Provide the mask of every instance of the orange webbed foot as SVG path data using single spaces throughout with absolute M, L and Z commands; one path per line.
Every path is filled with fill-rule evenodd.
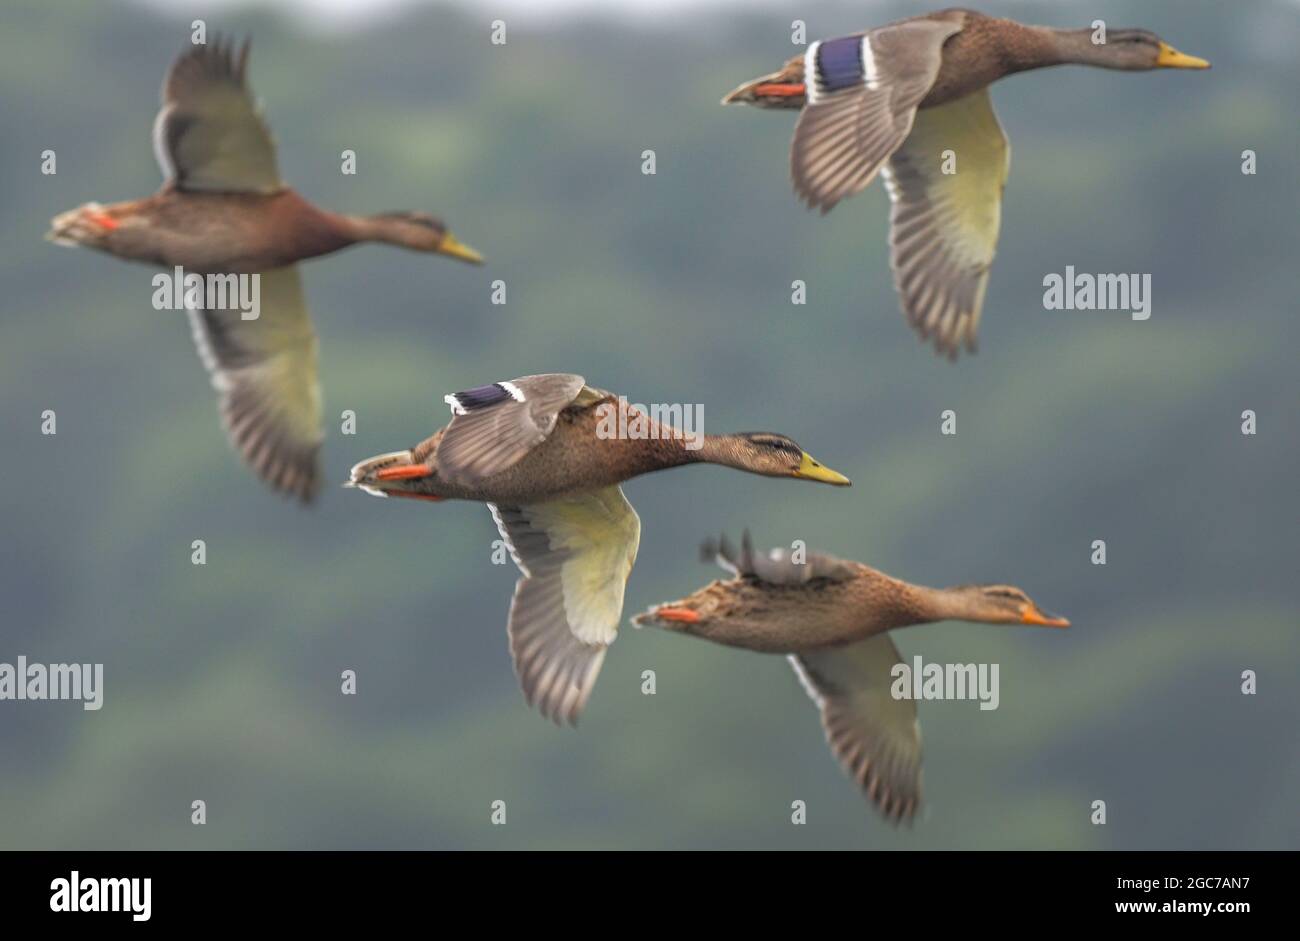
M 700 616 L 696 611 L 686 608 L 665 606 L 655 609 L 654 616 L 662 620 L 688 623 L 695 623 L 701 620 Z
M 120 222 L 111 216 L 104 212 L 92 210 L 85 210 L 82 215 L 85 220 L 98 227 L 107 231 L 111 231 L 120 227 Z
M 374 480 L 396 480 L 425 478 L 431 476 L 432 472 L 428 467 L 422 464 L 410 464 L 383 468 L 374 473 Z
M 806 86 L 802 84 L 770 83 L 764 83 L 754 87 L 754 94 L 760 98 L 787 98 L 804 97 L 806 93 Z

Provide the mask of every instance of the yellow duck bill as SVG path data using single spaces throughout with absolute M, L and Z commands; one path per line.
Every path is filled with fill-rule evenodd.
M 1208 69 L 1212 66 L 1207 60 L 1182 53 L 1166 43 L 1160 42 L 1159 51 L 1156 61 L 1156 66 L 1164 68 L 1199 69 Z
M 444 255 L 473 264 L 483 264 L 485 259 L 478 251 L 460 242 L 448 232 L 439 245 L 437 252 Z
M 794 471 L 793 476 L 838 486 L 851 486 L 851 481 L 843 475 L 821 464 L 810 456 L 807 452 L 803 452 L 801 463 L 798 469 Z

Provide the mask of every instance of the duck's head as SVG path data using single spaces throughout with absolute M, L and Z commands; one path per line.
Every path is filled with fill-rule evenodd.
M 1034 625 L 1061 628 L 1070 627 L 1069 620 L 1041 609 L 1023 590 L 1013 586 L 997 584 L 984 585 L 968 585 L 948 590 L 960 608 L 960 617 L 966 620 L 989 623 Z
M 849 486 L 851 482 L 848 478 L 816 461 L 796 443 L 785 435 L 763 432 L 749 432 L 706 438 L 706 459 L 712 462 L 767 476 L 800 478 L 840 486 Z
M 440 254 L 474 264 L 483 264 L 484 258 L 480 253 L 457 240 L 441 220 L 426 213 L 406 211 L 384 212 L 367 217 L 372 238 L 414 250 Z
M 1107 31 L 1104 43 L 1094 44 L 1093 51 L 1094 63 L 1108 68 L 1135 71 L 1144 71 L 1165 68 L 1192 69 L 1210 69 L 1210 63 L 1204 59 L 1182 53 L 1153 33 L 1142 29 L 1119 29 Z M 1090 36 L 1092 31 L 1083 31 Z

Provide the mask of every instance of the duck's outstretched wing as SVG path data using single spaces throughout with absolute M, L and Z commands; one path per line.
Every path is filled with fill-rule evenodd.
M 788 658 L 820 712 L 829 747 L 841 765 L 886 817 L 895 823 L 911 819 L 921 803 L 921 740 L 914 699 L 896 699 L 891 695 L 892 671 L 901 658 L 889 634 L 882 634 L 851 644 L 792 655 Z
M 444 431 L 437 450 L 438 473 L 445 479 L 468 486 L 507 469 L 519 461 L 530 450 L 545 440 L 554 428 L 562 410 L 574 402 L 586 385 L 583 377 L 571 374 L 545 374 L 518 378 L 448 395 L 444 398 L 453 412 L 453 419 Z
M 923 338 L 932 338 L 937 351 L 955 358 L 962 345 L 973 352 L 991 264 L 994 258 L 1000 226 L 1002 196 L 1009 169 L 1010 147 L 993 109 L 987 88 L 948 103 L 918 112 L 909 136 L 890 158 L 882 174 L 892 202 L 890 240 L 893 275 L 907 319 Z
M 963 28 L 959 20 L 910 20 L 868 31 L 863 34 L 815 42 L 809 46 L 805 59 L 806 103 L 797 121 L 791 148 L 791 172 L 795 191 L 810 206 L 828 212 L 837 202 L 868 187 L 885 160 L 901 145 L 911 131 L 917 106 L 930 91 L 939 72 L 944 41 Z
M 256 320 L 243 320 L 240 309 L 187 310 L 198 352 L 219 395 L 219 408 L 227 436 L 258 476 L 274 488 L 310 502 L 319 486 L 318 452 L 323 438 L 320 389 L 317 374 L 317 341 L 306 307 L 297 266 L 291 266 L 260 274 L 260 311 Z
M 284 188 L 277 169 L 274 143 L 246 81 L 249 41 L 237 50 L 217 37 L 209 44 L 196 45 L 173 61 L 162 86 L 162 107 L 155 121 L 153 135 L 155 154 L 165 178 L 181 190 L 272 193 Z
M 608 645 L 614 641 L 623 606 L 625 584 L 636 558 L 640 533 L 640 520 L 618 486 L 576 496 L 520 507 L 488 505 L 522 575 L 517 582 L 510 612 L 508 630 L 512 660 L 527 702 L 557 723 L 575 723 L 591 693 Z
M 754 550 L 750 534 L 747 529 L 743 534 L 741 549 L 738 553 L 724 533 L 716 540 L 707 538 L 701 545 L 700 554 L 703 561 L 716 563 L 735 577 L 751 576 L 761 581 L 776 585 L 800 584 L 818 578 L 839 581 L 854 577 L 861 568 L 857 563 L 840 559 L 829 554 L 809 552 L 797 553 L 786 547 L 774 547 L 764 554 Z

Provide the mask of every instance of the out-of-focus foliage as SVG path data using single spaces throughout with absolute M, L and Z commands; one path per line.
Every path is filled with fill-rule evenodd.
M 781 430 L 855 482 L 845 491 L 695 467 L 634 482 L 625 489 L 646 524 L 626 614 L 687 592 L 715 576 L 694 558 L 702 535 L 751 526 L 760 542 L 805 542 L 927 584 L 1008 580 L 1075 622 L 1068 632 L 945 623 L 899 634 L 906 656 L 1001 664 L 1001 708 L 923 702 L 927 817 L 909 832 L 884 826 L 829 757 L 813 710 L 785 662 L 651 631 L 622 631 L 578 731 L 555 729 L 525 707 L 511 674 L 504 627 L 515 570 L 489 564 L 495 530 L 482 507 L 381 501 L 330 487 L 310 512 L 265 492 L 227 446 L 182 316 L 152 310 L 148 269 L 41 241 L 49 216 L 83 202 L 144 196 L 158 184 L 148 138 L 163 69 L 188 40 L 188 17 L 127 5 L 8 0 L 0 33 L 0 412 L 4 429 L 0 658 L 105 663 L 105 707 L 0 702 L 0 847 L 1295 847 L 1300 844 L 1296 553 L 1297 145 L 1300 21 L 1295 4 L 1182 2 L 984 3 L 983 10 L 1056 25 L 1142 25 L 1215 64 L 1210 73 L 1123 74 L 1069 67 L 1006 80 L 993 94 L 1014 152 L 978 354 L 951 366 L 919 345 L 900 315 L 887 268 L 886 199 L 878 186 L 824 218 L 800 209 L 786 179 L 791 115 L 717 106 L 722 93 L 791 56 L 787 13 L 512 23 L 506 47 L 489 45 L 486 14 L 432 6 L 340 33 L 248 8 L 208 27 L 255 35 L 251 76 L 277 134 L 283 174 L 309 198 L 340 211 L 431 210 L 490 259 L 482 270 L 384 247 L 361 247 L 304 267 L 319 336 L 330 432 L 322 457 L 332 480 L 361 457 L 413 444 L 446 419 L 443 393 L 525 373 L 573 370 L 636 401 L 704 403 L 706 430 Z M 1080 271 L 1151 273 L 1154 314 L 1143 324 L 1114 312 L 1044 311 L 1041 278 L 1070 264 Z M 809 8 L 810 36 L 834 35 L 903 15 L 903 6 L 852 4 Z M 957 410 L 958 435 L 939 436 L 940 411 Z M 1239 434 L 1241 410 L 1258 412 L 1259 435 Z M 58 412 L 58 436 L 39 434 L 42 409 Z M 1259 695 L 1239 694 L 1244 669 L 1259 671 Z M 340 695 L 342 670 L 358 671 L 359 695 Z M 358 412 L 358 434 L 338 434 L 341 410 Z M 791 280 L 808 282 L 807 306 L 789 304 Z M 358 175 L 339 174 L 342 150 L 358 151 Z M 44 149 L 58 151 L 58 176 L 39 174 Z M 1089 564 L 1092 540 L 1107 540 L 1108 565 Z M 508 802 L 508 825 L 488 824 L 494 799 Z M 208 825 L 189 824 L 192 800 L 208 802 Z M 1108 802 L 1108 825 L 1088 823 L 1094 799 Z M 791 826 L 791 801 L 807 801 L 808 825 Z M 208 565 L 190 565 L 190 542 L 207 542 Z M 508 283 L 508 305 L 490 304 L 492 280 Z M 1258 175 L 1239 172 L 1244 149 L 1258 152 Z M 640 174 L 642 150 L 657 152 L 657 176 Z M 641 671 L 656 671 L 658 695 L 641 695 Z

